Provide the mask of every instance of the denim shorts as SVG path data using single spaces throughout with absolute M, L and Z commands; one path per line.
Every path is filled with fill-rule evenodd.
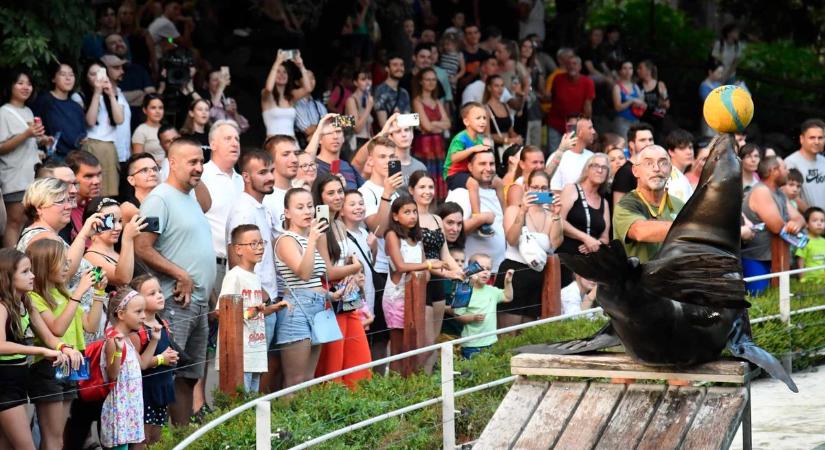
M 285 344 L 311 338 L 311 322 L 315 314 L 323 310 L 325 306 L 325 295 L 315 291 L 307 289 L 297 289 L 284 296 L 284 299 L 293 306 L 290 308 L 283 308 L 277 312 L 277 324 L 276 328 L 278 344 Z
M 268 350 L 273 350 L 277 344 L 276 325 L 278 321 L 277 316 L 279 315 L 277 314 L 271 314 L 265 317 L 265 330 L 267 346 Z

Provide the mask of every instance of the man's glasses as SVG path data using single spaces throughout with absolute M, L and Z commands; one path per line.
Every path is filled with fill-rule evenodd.
M 663 159 L 656 161 L 649 159 L 645 159 L 636 165 L 649 169 L 657 168 L 664 170 L 669 168 L 671 164 L 669 160 Z
M 257 248 L 263 248 L 268 244 L 268 240 L 263 240 L 259 241 L 255 241 L 247 243 L 238 243 L 234 245 L 243 246 L 249 246 L 254 249 Z
M 146 175 L 153 173 L 157 174 L 159 172 L 159 168 L 156 166 L 152 166 L 154 167 L 145 167 L 134 172 L 129 175 L 133 176 L 137 174 Z
M 306 163 L 298 166 L 301 170 L 306 171 L 316 170 L 317 168 L 317 164 L 315 163 Z

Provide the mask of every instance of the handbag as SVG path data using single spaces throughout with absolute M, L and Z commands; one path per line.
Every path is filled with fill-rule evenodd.
M 535 271 L 540 272 L 544 269 L 547 259 L 547 254 L 541 247 L 533 235 L 525 225 L 521 232 L 518 243 L 518 250 L 520 255 L 528 266 Z

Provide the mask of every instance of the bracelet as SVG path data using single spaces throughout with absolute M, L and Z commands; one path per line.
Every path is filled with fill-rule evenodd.
M 69 346 L 67 344 L 63 342 L 59 342 L 57 346 L 56 347 L 56 351 L 61 352 L 62 352 L 63 347 L 64 348 Z
M 99 289 L 95 289 L 93 293 L 94 296 L 101 297 L 106 297 L 107 295 L 105 291 L 106 290 Z
M 551 216 L 552 221 L 557 222 L 555 221 L 559 221 L 562 219 L 560 218 L 562 217 L 558 216 L 553 217 Z
M 383 197 L 382 195 L 381 200 L 386 202 L 390 202 L 392 201 L 391 198 Z
M 427 261 L 427 270 L 432 270 L 432 263 L 429 261 Z
M 70 300 L 79 303 L 77 304 L 81 304 L 81 300 L 73 298 L 74 297 L 70 297 Z
M 120 350 L 118 350 L 113 353 L 110 364 L 112 364 L 113 365 L 116 359 L 122 357 L 122 354 Z
M 160 366 L 165 365 L 165 357 L 164 359 L 163 355 L 157 355 L 156 358 L 157 358 L 157 362 L 156 366 Z

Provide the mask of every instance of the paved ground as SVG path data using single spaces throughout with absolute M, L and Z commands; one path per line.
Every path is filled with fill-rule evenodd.
M 821 366 L 817 369 L 793 374 L 793 378 L 801 391 L 797 394 L 789 391 L 783 383 L 773 379 L 760 379 L 752 384 L 752 435 L 753 449 L 778 450 L 797 450 L 810 449 L 825 450 L 825 366 Z M 742 450 L 741 428 L 730 449 Z

